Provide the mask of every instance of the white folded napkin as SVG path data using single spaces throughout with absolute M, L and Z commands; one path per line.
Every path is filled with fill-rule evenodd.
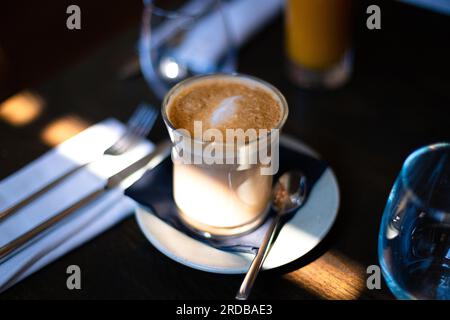
M 187 66 L 191 70 L 197 73 L 206 73 L 211 72 L 215 69 L 214 66 L 223 55 L 229 48 L 228 34 L 224 30 L 224 16 L 226 19 L 226 25 L 235 46 L 239 47 L 245 43 L 248 39 L 276 16 L 280 11 L 283 5 L 284 0 L 236 0 L 229 2 L 225 2 L 223 6 L 223 15 L 217 11 L 213 12 L 200 20 L 190 29 L 185 38 L 173 54 L 174 58 L 183 65 Z
M 229 2 L 224 2 L 222 9 L 222 13 L 216 10 L 201 18 L 189 31 L 186 36 L 172 54 L 176 61 L 187 67 L 196 73 L 208 73 L 215 69 L 214 66 L 217 62 L 229 48 L 230 45 L 228 36 L 231 36 L 234 46 L 239 47 L 245 43 L 248 39 L 276 16 L 280 11 L 283 5 L 284 0 L 236 0 Z M 186 23 L 191 21 L 191 17 L 182 15 L 176 19 L 171 19 L 160 25 L 155 30 L 151 30 L 151 44 L 154 48 L 160 46 L 181 29 L 182 29 Z M 205 10 L 212 2 L 201 0 L 190 0 L 179 11 L 194 14 Z M 230 34 L 225 33 L 223 16 L 226 18 L 226 27 Z M 142 50 L 146 50 L 145 46 Z
M 200 14 L 210 7 L 212 1 L 196 0 L 189 0 L 178 11 L 187 14 L 175 15 L 176 19 L 169 19 L 159 24 L 155 29 L 144 28 L 139 44 L 139 56 L 142 73 L 151 86 L 154 93 L 162 100 L 168 89 L 167 85 L 160 77 L 161 69 L 168 77 L 172 71 L 176 72 L 176 76 L 184 77 L 188 70 L 195 74 L 204 74 L 218 71 L 216 66 L 227 53 L 234 53 L 229 49 L 236 49 L 242 45 L 253 35 L 277 15 L 284 4 L 284 0 L 238 0 L 222 2 L 221 10 L 213 9 L 204 15 Z M 151 59 L 151 49 L 159 48 L 166 42 L 174 37 L 181 30 L 186 30 L 185 37 L 176 42 L 177 46 L 170 50 L 166 50 L 157 67 Z M 235 59 L 227 59 L 219 69 L 223 72 L 236 72 Z M 192 16 L 199 16 L 193 25 Z M 148 5 L 153 1 L 145 0 L 144 4 Z M 155 18 L 150 15 L 149 19 Z
M 116 120 L 108 119 L 89 128 L 53 149 L 20 170 L 0 182 L 0 211 L 7 208 L 78 165 L 96 160 L 45 194 L 0 223 L 0 247 L 46 220 L 54 214 L 76 202 L 84 196 L 103 184 L 109 176 L 119 171 L 152 150 L 153 146 L 150 142 L 143 140 L 125 154 L 118 156 L 102 156 L 103 151 L 111 145 L 124 133 L 125 126 Z M 123 195 L 123 191 L 117 188 L 107 192 L 94 201 L 62 221 L 56 226 L 25 249 L 0 265 L 0 293 L 12 285 L 112 226 L 134 211 L 135 202 Z

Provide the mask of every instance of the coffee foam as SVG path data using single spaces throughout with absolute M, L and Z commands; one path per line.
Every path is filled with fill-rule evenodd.
M 168 101 L 167 112 L 168 119 L 176 129 L 184 128 L 194 135 L 194 121 L 202 121 L 202 130 L 213 129 L 220 129 L 224 135 L 226 129 L 271 129 L 277 126 L 281 120 L 282 111 L 280 98 L 268 88 L 256 81 L 246 78 L 231 76 L 219 76 L 195 80 L 179 88 Z

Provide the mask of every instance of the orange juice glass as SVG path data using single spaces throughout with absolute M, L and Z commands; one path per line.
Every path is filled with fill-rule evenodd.
M 331 88 L 340 86 L 348 80 L 352 69 L 351 22 L 352 0 L 286 0 L 286 46 L 289 63 L 289 74 L 293 81 L 302 87 L 318 87 Z

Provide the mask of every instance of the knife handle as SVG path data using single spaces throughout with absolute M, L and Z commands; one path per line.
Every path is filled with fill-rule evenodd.
M 63 219 L 69 216 L 80 208 L 87 204 L 96 199 L 101 195 L 107 190 L 105 187 L 102 187 L 90 193 L 72 205 L 65 209 L 64 209 L 45 221 L 1 247 L 0 248 L 0 264 L 6 261 L 29 245 L 46 231 Z

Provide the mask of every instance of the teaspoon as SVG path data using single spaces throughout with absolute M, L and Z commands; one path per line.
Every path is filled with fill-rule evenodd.
M 272 206 L 276 213 L 265 235 L 256 255 L 249 268 L 247 273 L 235 298 L 239 300 L 245 300 L 248 298 L 257 276 L 270 249 L 270 245 L 273 243 L 274 237 L 282 219 L 295 212 L 298 208 L 302 206 L 306 197 L 306 179 L 305 175 L 298 171 L 290 171 L 283 174 L 278 180 L 272 192 Z

